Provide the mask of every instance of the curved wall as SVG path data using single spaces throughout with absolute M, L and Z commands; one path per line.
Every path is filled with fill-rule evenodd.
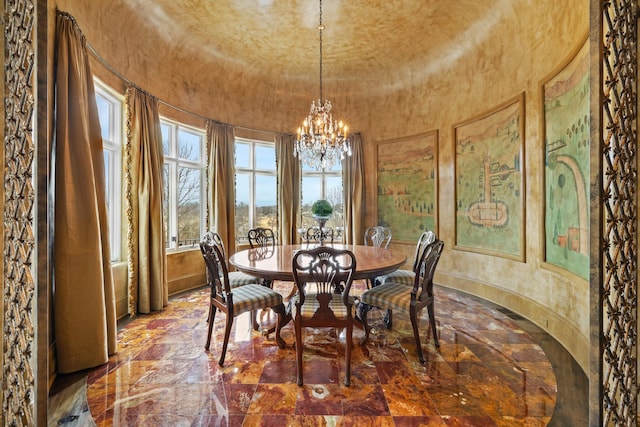
M 541 139 L 541 119 L 542 115 L 541 84 L 571 58 L 586 41 L 588 32 L 589 3 L 582 0 L 563 2 L 540 2 L 535 7 L 509 8 L 501 10 L 501 18 L 483 44 L 447 65 L 423 82 L 410 89 L 367 100 L 369 104 L 382 107 L 371 111 L 365 135 L 367 170 L 375 170 L 376 141 L 383 141 L 435 130 L 439 132 L 438 221 L 438 234 L 445 241 L 446 249 L 438 267 L 436 282 L 478 295 L 508 308 L 528 318 L 546 330 L 566 347 L 587 373 L 589 360 L 589 282 L 563 270 L 550 268 L 544 265 L 543 180 L 544 143 Z M 524 164 L 525 178 L 525 243 L 526 261 L 522 262 L 455 249 L 454 152 L 454 125 L 487 112 L 524 93 L 525 107 Z M 368 185 L 367 190 L 368 210 L 367 223 L 375 223 L 376 185 Z
M 484 297 L 525 316 L 548 331 L 561 342 L 587 372 L 589 348 L 589 301 L 588 282 L 562 270 L 546 268 L 543 263 L 543 142 L 541 138 L 541 83 L 570 58 L 587 38 L 590 3 L 586 0 L 569 0 L 560 2 L 518 1 L 502 0 L 488 13 L 482 33 L 461 31 L 459 38 L 442 52 L 442 60 L 423 68 L 401 69 L 374 88 L 342 87 L 338 81 L 332 89 L 332 101 L 340 112 L 346 113 L 352 129 L 362 133 L 365 147 L 366 200 L 366 225 L 377 223 L 375 168 L 376 142 L 439 130 L 438 206 L 438 233 L 447 245 L 436 276 L 436 282 Z M 123 1 L 58 0 L 58 7 L 74 16 L 91 46 L 121 75 L 166 102 L 196 114 L 246 128 L 291 133 L 307 110 L 310 99 L 309 84 L 299 82 L 251 80 L 231 63 L 171 47 L 149 27 L 136 22 Z M 454 249 L 454 222 L 455 215 L 453 126 L 488 111 L 522 94 L 525 100 L 524 141 L 526 261 L 522 262 Z M 396 245 L 395 247 L 412 255 L 413 245 Z

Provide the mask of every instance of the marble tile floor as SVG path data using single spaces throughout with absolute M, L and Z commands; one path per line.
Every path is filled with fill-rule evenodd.
M 49 426 L 280 426 L 299 425 L 442 426 L 588 426 L 588 384 L 586 376 L 567 352 L 546 333 L 518 315 L 481 299 L 443 287 L 437 287 L 436 316 L 441 345 L 438 350 L 431 344 L 426 309 L 421 324 L 426 365 L 418 363 L 409 319 L 401 313 L 394 313 L 394 328 L 388 332 L 382 322 L 382 310 L 372 310 L 368 316 L 375 329 L 367 346 L 358 345 L 364 331 L 355 328 L 352 358 L 352 385 L 344 387 L 344 336 L 341 330 L 319 328 L 305 333 L 304 365 L 305 386 L 297 387 L 293 324 L 286 325 L 281 334 L 288 344 L 284 350 L 278 348 L 272 335 L 267 337 L 250 330 L 248 313 L 235 320 L 224 367 L 217 366 L 224 325 L 224 315 L 216 316 L 211 352 L 205 352 L 208 289 L 203 288 L 173 297 L 165 311 L 137 317 L 122 324 L 118 337 L 118 351 L 105 365 L 77 374 L 59 376 L 50 391 Z M 288 296 L 290 283 L 276 282 L 275 288 Z M 265 313 L 260 319 L 265 325 L 273 322 L 273 313 Z M 367 286 L 359 281 L 355 295 Z

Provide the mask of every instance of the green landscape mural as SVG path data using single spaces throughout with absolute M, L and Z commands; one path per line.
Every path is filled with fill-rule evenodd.
M 392 228 L 393 241 L 415 242 L 423 231 L 430 230 L 436 232 L 437 166 L 437 131 L 400 140 L 377 143 L 377 177 L 378 189 L 377 194 L 378 224 Z
M 522 128 L 522 112 L 523 96 L 483 116 L 466 122 L 455 127 L 456 231 L 456 244 L 459 248 L 499 255 L 519 259 L 524 259 L 523 222 L 524 203 L 522 191 L 523 185 L 522 162 L 521 158 L 523 145 Z
M 590 130 L 589 117 L 589 59 L 588 45 L 586 42 L 570 63 L 544 85 L 545 181 L 545 261 L 570 271 L 585 279 L 589 279 L 589 134 Z

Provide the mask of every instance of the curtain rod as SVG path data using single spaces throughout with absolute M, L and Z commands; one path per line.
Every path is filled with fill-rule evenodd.
M 223 122 L 189 111 L 163 100 L 143 89 L 138 85 L 133 82 L 118 71 L 101 56 L 91 44 L 87 41 L 85 36 L 75 18 L 67 12 L 58 10 L 57 14 L 68 18 L 76 27 L 84 39 L 87 47 L 92 56 L 110 72 L 128 85 L 132 86 L 153 97 L 160 103 L 177 111 L 208 121 L 220 124 L 228 124 Z M 267 130 L 231 125 L 233 128 L 256 132 L 268 133 L 273 134 L 279 134 L 271 130 Z

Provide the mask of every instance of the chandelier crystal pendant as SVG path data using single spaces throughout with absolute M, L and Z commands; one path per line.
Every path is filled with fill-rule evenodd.
M 320 66 L 320 96 L 317 102 L 312 100 L 310 111 L 303 124 L 298 130 L 294 150 L 294 156 L 299 157 L 302 162 L 309 167 L 318 170 L 324 169 L 329 170 L 339 161 L 352 154 L 351 144 L 348 138 L 348 126 L 341 121 L 334 120 L 331 112 L 332 106 L 329 100 L 322 101 L 322 33 L 324 29 L 322 22 L 322 0 L 320 0 L 319 26 Z

